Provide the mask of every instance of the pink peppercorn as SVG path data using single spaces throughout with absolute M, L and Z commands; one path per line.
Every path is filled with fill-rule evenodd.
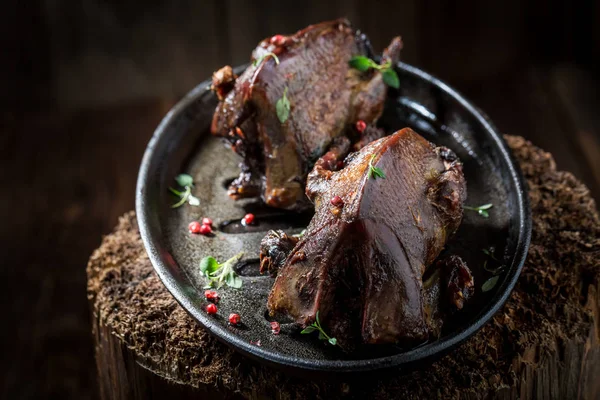
M 280 332 L 280 324 L 276 321 L 272 321 L 274 322 L 270 322 L 271 328 L 273 334 L 278 335 Z
M 361 133 L 365 130 L 367 126 L 365 122 L 362 120 L 358 120 L 356 123 L 356 130 L 360 133 Z
M 233 313 L 232 312 L 229 316 L 229 323 L 233 325 L 236 325 L 240 323 L 240 318 L 239 314 Z
M 208 235 L 212 233 L 212 229 L 210 225 L 201 225 L 199 229 L 199 233 L 203 235 Z
M 270 42 L 272 44 L 276 46 L 280 46 L 284 44 L 285 42 L 285 37 L 282 35 L 278 34 L 271 37 Z
M 206 310 L 208 314 L 216 314 L 218 310 L 215 304 L 212 303 L 207 305 Z
M 188 226 L 189 232 L 192 233 L 196 234 L 200 233 L 201 227 L 200 223 L 197 221 L 192 221 Z
M 206 299 L 210 301 L 217 302 L 218 300 L 218 294 L 216 291 L 212 290 L 206 290 L 204 294 Z
M 342 207 L 344 204 L 344 202 L 340 196 L 336 195 L 330 201 L 331 204 L 336 207 Z
M 243 225 L 246 226 L 253 224 L 255 220 L 255 215 L 251 213 L 248 213 L 243 217 L 242 222 Z

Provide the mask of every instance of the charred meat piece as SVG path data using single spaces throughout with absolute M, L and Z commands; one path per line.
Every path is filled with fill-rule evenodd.
M 299 237 L 293 236 L 289 236 L 281 230 L 272 230 L 262 239 L 260 249 L 260 272 L 263 273 L 268 271 L 271 276 L 276 276 L 279 269 L 284 263 L 296 244 L 299 240 Z
M 374 141 L 346 158 L 345 166 L 337 172 L 327 168 L 332 162 L 319 160 L 309 176 L 306 192 L 315 206 L 315 214 L 305 233 L 278 269 L 277 277 L 268 300 L 268 309 L 272 315 L 287 314 L 303 326 L 314 322 L 317 310 L 321 321 L 341 343 L 395 343 L 414 344 L 439 334 L 443 314 L 460 307 L 472 292 L 473 280 L 469 270 L 457 256 L 433 264 L 449 238 L 459 226 L 462 216 L 462 205 L 466 196 L 466 186 L 460 162 L 450 150 L 435 146 L 407 127 L 390 136 Z M 328 152 L 323 158 L 337 154 Z M 425 286 L 423 276 L 429 276 Z
M 304 195 L 306 176 L 316 160 L 326 152 L 334 138 L 346 135 L 358 119 L 373 124 L 382 113 L 387 90 L 380 72 L 375 69 L 365 72 L 350 68 L 348 62 L 355 55 L 371 56 L 369 43 L 365 36 L 354 30 L 346 20 L 340 19 L 310 26 L 290 36 L 277 35 L 262 41 L 252 54 L 253 63 L 237 78 L 229 65 L 213 74 L 212 88 L 219 100 L 213 119 L 211 129 L 213 134 L 227 139 L 235 152 L 242 156 L 241 175 L 230 185 L 229 194 L 233 199 L 261 196 L 268 206 L 286 209 L 301 209 L 310 205 Z M 397 37 L 383 54 L 382 62 L 397 62 L 402 44 Z M 289 114 L 283 122 L 276 110 L 278 101 L 285 96 L 289 105 Z

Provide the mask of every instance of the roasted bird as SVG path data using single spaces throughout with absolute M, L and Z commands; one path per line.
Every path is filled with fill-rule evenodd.
M 303 326 L 313 323 L 317 312 L 330 333 L 342 344 L 363 343 L 373 344 L 394 343 L 413 345 L 438 335 L 445 315 L 462 307 L 473 291 L 473 279 L 469 270 L 459 257 L 453 256 L 434 262 L 461 221 L 466 188 L 462 165 L 450 149 L 435 146 L 410 129 L 406 128 L 375 141 L 347 157 L 341 166 L 339 162 L 349 151 L 349 141 L 344 138 L 336 139 L 328 152 L 316 164 L 308 178 L 306 193 L 315 206 L 315 214 L 302 238 L 288 236 L 281 231 L 270 231 L 261 244 L 261 270 L 268 270 L 276 279 L 268 300 L 268 309 L 272 315 L 287 315 Z
M 372 56 L 368 39 L 352 28 L 347 20 L 341 19 L 310 26 L 290 36 L 277 35 L 262 41 L 252 53 L 253 62 L 238 78 L 229 65 L 214 73 L 212 87 L 219 100 L 213 119 L 211 129 L 213 134 L 227 139 L 242 158 L 240 176 L 230 185 L 229 194 L 234 199 L 261 196 L 267 205 L 277 208 L 299 210 L 310 204 L 304 194 L 307 175 L 316 160 L 327 151 L 334 138 L 353 134 L 351 126 L 359 120 L 372 125 L 381 115 L 387 91 L 381 72 L 376 69 L 361 72 L 348 66 L 351 58 L 358 55 Z M 381 63 L 395 63 L 398 59 L 402 44 L 400 38 L 395 38 L 383 54 Z M 282 101 L 282 110 L 277 111 L 278 103 Z

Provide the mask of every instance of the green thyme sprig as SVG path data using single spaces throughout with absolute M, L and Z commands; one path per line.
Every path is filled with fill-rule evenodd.
M 191 194 L 191 190 L 193 186 L 193 179 L 190 175 L 186 174 L 179 174 L 175 179 L 180 187 L 181 186 L 185 189 L 182 191 L 177 190 L 171 187 L 168 188 L 170 192 L 179 197 L 181 199 L 170 207 L 177 208 L 181 206 L 187 202 L 193 206 L 200 206 L 200 200 L 196 197 Z
M 255 67 L 261 63 L 261 62 L 267 58 L 272 57 L 277 65 L 279 65 L 279 61 L 278 56 L 271 52 L 269 52 L 261 56 L 253 61 L 253 66 L 255 66 Z
M 491 209 L 494 205 L 490 203 L 489 204 L 485 204 L 480 206 L 474 207 L 476 206 L 463 206 L 464 210 L 476 211 L 477 213 L 485 218 L 489 218 L 489 213 L 487 210 Z
M 491 290 L 495 287 L 499 280 L 499 275 L 504 269 L 506 265 L 501 265 L 497 268 L 493 269 L 488 267 L 488 260 L 486 259 L 483 265 L 484 270 L 494 275 L 483 283 L 482 288 L 482 292 L 487 292 Z M 482 251 L 487 257 L 498 263 L 502 262 L 494 255 L 495 250 L 493 246 L 488 249 L 482 249 Z
M 308 230 L 304 229 L 299 233 L 298 234 L 294 234 L 291 236 L 297 238 L 302 239 L 306 233 L 306 231 Z
M 282 124 L 286 122 L 289 117 L 290 109 L 290 103 L 287 97 L 288 87 L 286 86 L 284 90 L 283 95 L 281 98 L 277 100 L 276 105 L 276 110 L 277 116 L 279 120 Z
M 200 263 L 200 270 L 208 280 L 207 284 L 204 289 L 215 287 L 220 288 L 225 284 L 230 287 L 235 288 L 241 288 L 243 281 L 237 274 L 234 268 L 241 258 L 244 253 L 240 252 L 220 265 L 215 258 L 211 256 L 204 257 Z
M 381 169 L 377 167 L 373 166 L 373 161 L 375 157 L 375 154 L 373 154 L 369 162 L 369 178 L 371 178 L 375 180 L 379 178 L 385 179 L 386 178 L 385 174 L 382 169 Z
M 315 331 L 319 332 L 318 338 L 321 340 L 326 340 L 332 345 L 337 345 L 337 339 L 329 336 L 323 329 L 320 322 L 319 317 L 319 311 L 317 311 L 316 316 L 316 321 L 301 331 L 301 334 L 309 334 Z
M 400 86 L 399 78 L 396 72 L 392 66 L 391 61 L 387 61 L 387 62 L 381 65 L 377 64 L 376 62 L 369 58 L 364 56 L 355 56 L 350 59 L 349 64 L 351 67 L 356 69 L 362 72 L 368 71 L 370 69 L 375 69 L 381 72 L 384 83 L 393 88 L 398 89 Z

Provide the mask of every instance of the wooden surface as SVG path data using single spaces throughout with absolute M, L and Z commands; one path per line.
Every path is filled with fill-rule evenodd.
M 198 81 L 225 63 L 241 64 L 248 61 L 251 49 L 262 39 L 277 33 L 286 34 L 316 22 L 346 16 L 360 29 L 368 33 L 374 45 L 380 52 L 394 35 L 402 34 L 405 44 L 403 59 L 458 85 L 474 82 L 480 86 L 523 65 L 553 65 L 564 62 L 587 66 L 592 71 L 597 71 L 600 63 L 600 3 L 590 0 L 579 1 L 507 0 L 498 2 L 435 0 L 381 0 L 374 2 L 355 0 L 179 0 L 175 1 L 157 0 L 141 4 L 134 0 L 107 1 L 103 0 L 32 0 L 25 2 L 7 1 L 0 16 L 0 46 L 10 61 L 0 63 L 0 76 L 7 77 L 0 98 L 2 108 L 18 106 L 28 108 L 52 105 L 72 108 L 105 105 L 151 97 L 180 97 Z
M 102 235 L 110 232 L 120 215 L 133 207 L 137 172 L 143 151 L 155 127 L 173 102 L 152 101 L 132 105 L 68 113 L 52 113 L 3 115 L 0 124 L 0 185 L 7 190 L 0 197 L 0 241 L 2 249 L 0 275 L 3 286 L 1 293 L 5 321 L 0 350 L 0 399 L 59 398 L 89 399 L 97 397 L 92 338 L 89 326 L 88 306 L 85 300 L 85 264 L 93 249 L 99 245 Z
M 0 183 L 5 192 L 0 196 L 0 240 L 3 250 L 0 277 L 5 286 L 1 292 L 2 304 L 9 305 L 3 317 L 10 329 L 3 330 L 0 369 L 0 398 L 22 399 L 52 397 L 87 399 L 97 397 L 96 375 L 88 307 L 85 300 L 85 264 L 90 254 L 100 243 L 101 235 L 108 234 L 117 222 L 118 216 L 133 208 L 135 182 L 142 153 L 155 127 L 173 103 L 172 98 L 132 102 L 77 111 L 10 112 L 4 109 L 0 115 Z M 600 198 L 600 183 L 591 172 L 598 171 L 590 162 L 600 160 L 597 143 L 599 138 L 597 80 L 577 67 L 567 65 L 559 68 L 527 67 L 524 71 L 499 75 L 480 83 L 462 84 L 449 81 L 488 113 L 501 130 L 525 136 L 544 149 L 552 151 L 559 169 L 571 171 L 589 187 L 596 198 Z M 584 137 L 583 141 L 569 139 Z
M 160 399 L 167 395 L 187 399 L 209 395 L 213 398 L 233 398 L 330 399 L 334 398 L 415 399 L 431 398 L 514 399 L 596 399 L 600 397 L 600 265 L 600 219 L 588 189 L 570 174 L 557 171 L 552 157 L 519 137 L 506 137 L 528 183 L 533 214 L 532 242 L 526 263 L 516 287 L 504 308 L 481 330 L 457 349 L 433 364 L 406 375 L 394 374 L 363 375 L 363 379 L 298 378 L 242 357 L 219 342 L 203 329 L 176 303 L 155 273 L 141 243 L 134 213 L 126 213 L 113 233 L 105 238 L 102 245 L 92 256 L 88 265 L 88 297 L 92 310 L 101 399 Z

